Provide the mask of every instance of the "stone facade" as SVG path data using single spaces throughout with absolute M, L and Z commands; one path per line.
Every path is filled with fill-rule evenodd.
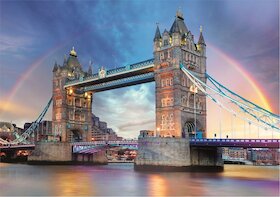
M 145 136 L 147 137 L 138 137 L 138 153 L 137 157 L 135 161 L 135 170 L 154 170 L 159 171 L 163 170 L 180 171 L 223 171 L 222 149 L 215 147 L 190 147 L 188 138 L 151 137 Z
M 166 137 L 183 137 L 188 134 L 192 133 L 193 135 L 195 129 L 204 133 L 203 136 L 205 136 L 206 128 L 206 97 L 194 87 L 192 83 L 180 69 L 180 64 L 182 64 L 197 75 L 202 81 L 206 82 L 205 71 L 206 73 L 206 47 L 201 29 L 199 40 L 197 44 L 194 41 L 194 37 L 190 31 L 186 27 L 182 13 L 178 12 L 170 31 L 165 30 L 161 35 L 158 26 L 154 39 L 154 57 L 155 71 L 156 93 L 156 118 L 157 136 Z
M 146 137 L 142 138 L 138 137 L 138 154 L 135 163 L 138 166 L 143 166 L 147 165 L 156 166 L 169 166 L 178 167 L 189 166 L 191 165 L 190 161 L 189 140 L 184 138 L 173 138 L 151 137 Z
M 62 163 L 72 162 L 72 151 L 71 144 L 69 143 L 53 143 L 45 142 L 47 143 L 41 142 L 35 144 L 35 150 L 33 150 L 31 155 L 28 156 L 28 162 L 30 163 L 43 162 L 64 162 Z
M 65 83 L 69 80 L 79 79 L 79 78 L 84 76 L 91 75 L 91 69 L 89 69 L 89 72 L 84 72 L 78 60 L 77 55 L 73 48 L 70 53 L 68 59 L 65 58 L 64 61 L 63 66 L 58 65 L 55 63 L 53 71 L 53 99 L 52 130 L 56 136 L 59 135 L 62 142 L 83 141 L 91 141 L 92 121 L 91 117 L 92 113 L 92 93 L 88 92 L 84 92 L 80 89 L 75 89 L 71 88 L 67 89 L 64 88 Z

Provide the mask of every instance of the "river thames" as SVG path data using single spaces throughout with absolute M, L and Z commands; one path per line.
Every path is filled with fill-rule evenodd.
M 12 164 L 0 163 L 0 190 L 1 196 L 68 196 L 75 195 L 80 196 L 84 195 L 89 196 L 187 196 L 279 196 L 279 166 L 266 166 L 225 165 L 225 171 L 221 173 L 194 173 L 174 172 L 158 173 L 152 172 L 146 173 L 134 171 L 133 164 L 112 164 L 101 166 L 39 166 L 20 164 Z

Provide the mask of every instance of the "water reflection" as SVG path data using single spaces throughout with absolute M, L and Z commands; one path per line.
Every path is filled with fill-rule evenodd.
M 0 163 L 0 194 L 4 196 L 53 196 L 57 195 L 62 196 L 95 196 L 173 196 L 243 196 L 277 196 L 279 193 L 279 167 L 266 167 L 229 165 L 225 165 L 225 173 L 149 173 L 135 172 L 132 164 L 112 164 L 105 166 L 33 166 L 27 165 L 5 164 Z
M 251 179 L 255 180 L 258 179 L 275 180 L 279 180 L 279 166 L 260 166 L 240 165 L 225 165 L 225 170 L 223 174 L 224 177 L 233 177 L 241 179 Z
M 80 171 L 75 170 L 73 171 L 59 171 L 58 169 L 57 173 L 53 173 L 53 180 L 50 187 L 54 189 L 54 194 L 52 195 L 59 196 L 68 196 L 77 195 L 81 196 L 84 195 L 88 196 L 91 195 L 95 195 L 94 191 L 94 187 L 93 183 L 91 183 L 89 175 L 81 169 L 80 170 Z
M 167 194 L 167 190 L 166 192 L 168 185 L 166 184 L 166 180 L 161 176 L 157 174 L 151 174 L 149 177 L 148 182 L 149 188 L 150 186 L 148 193 L 149 191 L 149 196 L 166 196 Z

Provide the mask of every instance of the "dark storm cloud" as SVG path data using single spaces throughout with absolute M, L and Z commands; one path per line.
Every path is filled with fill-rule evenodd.
M 245 69 L 252 73 L 258 82 L 266 87 L 267 91 L 275 106 L 278 100 L 279 78 L 279 53 L 279 1 L 223 0 L 171 1 L 152 1 L 146 0 L 130 1 L 126 0 L 112 1 L 107 0 L 103 1 L 57 1 L 51 0 L 49 1 L 0 1 L 0 99 L 5 96 L 14 85 L 16 80 L 37 60 L 49 51 L 53 51 L 47 58 L 42 61 L 38 67 L 26 81 L 18 93 L 17 98 L 27 98 L 24 104 L 32 108 L 34 103 L 39 112 L 51 94 L 52 67 L 55 61 L 62 65 L 64 54 L 68 55 L 70 49 L 74 45 L 80 61 L 86 70 L 90 59 L 94 62 L 93 68 L 96 73 L 100 66 L 104 66 L 108 69 L 133 63 L 153 57 L 153 39 L 156 21 L 160 23 L 161 33 L 165 27 L 169 30 L 174 18 L 176 10 L 181 7 L 185 17 L 186 24 L 195 36 L 197 42 L 200 24 L 204 26 L 204 39 L 241 62 Z M 154 85 L 146 84 L 107 92 L 94 94 L 94 100 L 93 111 L 117 130 L 124 129 L 141 130 L 133 126 L 139 123 L 138 119 L 142 119 L 153 129 L 153 125 L 148 123 L 154 121 Z M 122 127 L 127 124 L 132 128 Z M 32 99 L 36 96 L 36 100 Z

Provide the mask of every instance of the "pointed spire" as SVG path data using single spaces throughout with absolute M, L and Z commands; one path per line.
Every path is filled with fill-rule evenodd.
M 53 68 L 53 72 L 56 72 L 58 68 L 56 60 Z
M 177 18 L 176 18 L 170 30 L 171 35 L 173 33 L 180 33 L 180 30 Z
M 77 54 L 74 48 L 74 47 L 73 45 L 71 52 L 70 50 L 70 55 L 73 56 L 77 57 Z
M 66 67 L 67 65 L 67 57 L 65 53 L 64 55 L 64 60 L 62 66 L 62 67 Z
M 154 41 L 153 39 L 154 43 L 156 41 L 160 41 L 161 37 L 162 39 L 160 32 L 159 27 L 157 22 L 156 34 L 155 32 Z
M 181 7 L 179 7 L 176 13 L 176 17 L 181 19 L 184 20 L 182 10 L 181 12 Z
M 87 71 L 88 75 L 90 75 L 91 77 L 92 73 L 92 61 L 90 59 L 89 64 L 88 73 Z
M 198 42 L 198 44 L 203 45 L 205 45 L 206 46 L 202 32 L 203 28 L 202 30 L 202 26 L 200 26 L 200 34 Z

